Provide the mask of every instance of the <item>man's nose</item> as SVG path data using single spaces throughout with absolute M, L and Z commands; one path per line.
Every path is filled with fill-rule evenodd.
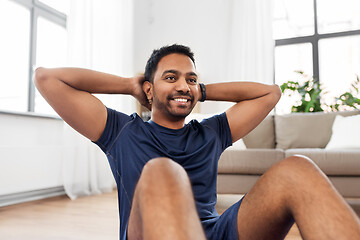
M 181 78 L 176 82 L 177 86 L 176 84 L 176 89 L 177 91 L 186 93 L 190 92 L 190 88 L 188 84 L 188 83 L 185 78 Z

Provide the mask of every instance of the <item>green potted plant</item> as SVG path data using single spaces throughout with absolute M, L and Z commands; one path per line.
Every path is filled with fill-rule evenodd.
M 321 112 L 325 110 L 321 106 L 321 96 L 322 90 L 318 81 L 316 81 L 313 77 L 309 77 L 301 71 L 295 71 L 299 74 L 304 78 L 307 79 L 303 84 L 298 83 L 300 82 L 289 81 L 285 83 L 280 86 L 282 92 L 289 95 L 298 94 L 301 96 L 301 103 L 298 105 L 293 105 L 291 111 L 292 112 Z
M 351 84 L 350 91 L 344 93 L 334 99 L 334 104 L 329 105 L 321 103 L 321 97 L 325 95 L 328 92 L 324 92 L 320 83 L 313 78 L 308 76 L 301 71 L 294 71 L 301 75 L 305 79 L 304 83 L 300 84 L 299 82 L 291 81 L 284 83 L 280 86 L 282 92 L 291 96 L 295 94 L 301 95 L 301 100 L 300 104 L 296 104 L 292 106 L 291 112 L 322 112 L 326 109 L 331 111 L 352 110 L 360 108 L 360 99 L 358 98 L 360 90 L 360 80 L 357 74 L 355 82 Z
M 332 110 L 333 111 L 350 110 L 359 109 L 360 107 L 360 99 L 356 96 L 359 96 L 360 88 L 360 80 L 358 74 L 355 81 L 351 85 L 350 91 L 342 94 L 339 97 L 335 98 L 335 104 L 329 106 Z

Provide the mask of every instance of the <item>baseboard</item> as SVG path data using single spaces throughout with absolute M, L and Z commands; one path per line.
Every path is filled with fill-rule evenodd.
M 57 186 L 59 187 L 55 187 L 37 190 L 23 192 L 10 194 L 2 195 L 0 195 L 0 207 L 8 206 L 11 205 L 21 203 L 38 200 L 57 196 L 65 195 L 65 191 L 63 186 Z

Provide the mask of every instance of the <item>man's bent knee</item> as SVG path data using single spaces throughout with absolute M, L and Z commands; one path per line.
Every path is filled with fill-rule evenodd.
M 285 185 L 289 185 L 294 186 L 298 184 L 305 185 L 306 183 L 311 184 L 315 181 L 322 179 L 326 179 L 328 181 L 326 176 L 314 162 L 310 158 L 300 155 L 296 155 L 284 159 L 272 166 L 267 173 L 268 177 L 276 179 L 279 184 Z
M 159 168 L 165 170 L 175 170 L 179 168 L 182 169 L 184 168 L 179 164 L 172 160 L 172 159 L 164 157 L 160 157 L 149 160 L 144 166 L 143 172 L 144 170 L 153 169 L 157 169 Z
M 139 180 L 139 184 L 143 184 L 147 185 L 151 184 L 152 186 L 156 185 L 160 185 L 163 187 L 169 186 L 170 187 L 175 187 L 178 185 L 182 185 L 186 184 L 186 185 L 190 186 L 190 182 L 187 174 L 184 168 L 180 165 L 174 161 L 168 158 L 162 157 L 158 157 L 160 158 L 155 158 L 148 161 L 145 165 L 143 169 Z
M 309 158 L 305 156 L 301 155 L 295 155 L 284 159 L 277 164 L 281 169 L 282 170 L 288 173 L 290 172 L 295 173 L 300 172 L 298 173 L 307 174 L 316 174 L 321 173 L 322 175 L 322 172 L 318 166 Z
M 159 177 L 159 175 L 166 174 L 164 175 L 168 174 L 172 176 L 175 176 L 179 174 L 186 174 L 186 172 L 182 166 L 174 161 L 168 158 L 162 157 L 158 157 L 160 158 L 155 158 L 148 161 L 144 166 L 143 171 L 142 169 L 142 174 L 154 174 Z

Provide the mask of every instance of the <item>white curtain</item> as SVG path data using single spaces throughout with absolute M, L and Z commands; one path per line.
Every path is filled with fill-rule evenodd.
M 272 36 L 272 0 L 228 0 L 232 1 L 229 39 L 228 52 L 228 79 L 235 80 L 246 80 L 265 83 L 269 84 L 273 83 L 274 42 Z
M 64 124 L 63 139 L 63 153 L 62 157 L 63 167 L 63 182 L 66 194 L 72 199 L 74 199 L 79 196 L 95 194 L 99 194 L 103 192 L 108 192 L 112 191 L 116 184 L 115 183 L 109 167 L 104 153 L 96 146 L 84 137 L 82 136 L 66 124 Z
M 132 65 L 132 4 L 131 0 L 105 0 L 101 1 L 93 0 L 77 0 L 71 2 L 70 11 L 67 24 L 68 34 L 69 57 L 68 62 L 70 67 L 81 67 L 114 74 L 122 76 L 129 76 L 133 74 Z M 63 175 L 64 187 L 68 196 L 72 199 L 82 195 L 96 194 L 107 191 L 111 191 L 115 186 L 111 171 L 104 153 L 94 144 L 76 132 L 65 124 L 64 129 Z M 135 102 L 130 96 L 114 95 L 96 95 L 107 106 L 126 113 L 131 113 L 136 111 Z

